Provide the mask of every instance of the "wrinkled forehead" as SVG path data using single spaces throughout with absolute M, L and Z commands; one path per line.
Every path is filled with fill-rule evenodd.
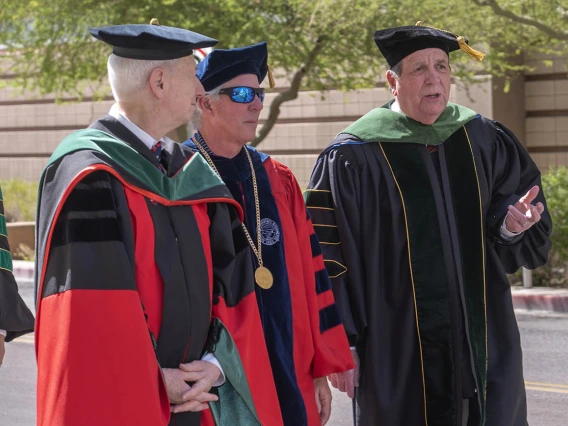
M 419 50 L 403 58 L 401 62 L 404 64 L 410 64 L 422 62 L 442 62 L 449 63 L 449 56 L 444 50 L 437 48 L 429 48 L 425 49 Z

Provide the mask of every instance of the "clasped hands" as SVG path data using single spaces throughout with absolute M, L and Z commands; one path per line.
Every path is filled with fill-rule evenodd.
M 208 402 L 217 401 L 219 397 L 208 392 L 220 376 L 221 372 L 217 366 L 207 361 L 195 361 L 185 364 L 180 364 L 178 369 L 163 368 L 162 370 L 169 399 L 171 404 L 170 412 L 177 413 L 191 411 L 201 411 L 208 408 Z M 191 387 L 189 383 L 194 382 Z

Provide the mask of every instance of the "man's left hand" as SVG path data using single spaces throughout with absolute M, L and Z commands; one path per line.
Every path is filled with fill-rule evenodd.
M 509 206 L 505 222 L 505 226 L 508 231 L 515 233 L 521 233 L 531 228 L 536 223 L 540 221 L 541 215 L 545 209 L 543 204 L 539 202 L 535 205 L 531 204 L 539 193 L 539 186 L 534 186 L 513 206 Z
M 5 338 L 4 336 L 0 334 L 0 366 L 2 365 L 4 356 L 5 354 Z
M 317 408 L 320 416 L 320 420 L 321 426 L 324 426 L 328 421 L 330 417 L 331 413 L 331 406 L 332 396 L 331 391 L 327 382 L 327 379 L 324 377 L 314 379 L 315 395 Z
M 187 411 L 200 411 L 208 408 L 207 402 L 219 400 L 217 396 L 209 393 L 210 389 L 220 376 L 221 372 L 217 366 L 212 363 L 205 361 L 195 361 L 185 364 L 180 364 L 179 369 L 185 372 L 190 373 L 195 377 L 192 380 L 194 383 L 188 391 L 184 393 L 183 400 L 187 402 L 173 406 L 171 411 L 177 413 Z

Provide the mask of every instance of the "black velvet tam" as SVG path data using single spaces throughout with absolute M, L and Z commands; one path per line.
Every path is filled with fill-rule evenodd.
M 438 48 L 448 53 L 460 49 L 461 47 L 457 36 L 449 32 L 424 26 L 405 26 L 379 30 L 374 33 L 374 38 L 375 42 L 391 68 L 405 57 L 419 50 L 430 48 Z M 460 38 L 464 40 L 462 43 L 467 43 L 466 39 Z
M 143 60 L 170 60 L 192 55 L 194 49 L 211 47 L 217 44 L 217 40 L 208 37 L 201 34 L 184 29 L 154 24 L 130 24 L 128 25 L 116 25 L 90 29 L 90 33 L 97 39 L 113 46 L 113 53 L 120 57 Z

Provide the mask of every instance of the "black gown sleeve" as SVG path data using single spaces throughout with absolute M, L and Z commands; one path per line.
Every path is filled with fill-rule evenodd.
M 235 306 L 245 297 L 254 291 L 253 263 L 251 257 L 251 252 L 239 218 L 236 210 L 233 206 L 223 203 L 211 203 L 207 206 L 211 224 L 209 230 L 213 272 L 213 297 L 222 296 L 229 307 Z
M 541 173 L 528 153 L 512 132 L 499 123 L 493 122 L 495 129 L 495 138 L 492 148 L 491 202 L 487 219 L 488 232 L 492 235 L 496 251 L 507 273 L 513 273 L 523 266 L 529 269 L 534 269 L 546 263 L 551 245 L 550 236 L 552 228 L 552 223 L 550 215 L 546 207 L 546 202 L 541 183 Z M 503 240 L 500 236 L 500 228 L 505 218 L 509 204 L 513 205 L 535 185 L 541 189 L 533 204 L 544 203 L 545 211 L 541 216 L 541 220 L 527 231 L 509 241 Z
M 321 245 L 327 271 L 331 281 L 335 299 L 351 346 L 355 345 L 357 341 L 363 338 L 367 324 L 365 293 L 366 278 L 364 269 L 360 203 L 361 190 L 359 169 L 353 161 L 339 149 L 330 149 L 320 157 L 314 169 L 305 195 L 306 205 L 312 218 L 313 225 Z
M 19 294 L 17 284 L 12 272 L 12 259 L 7 237 L 7 231 L 4 213 L 3 200 L 1 189 L 0 190 L 0 329 L 6 330 L 7 334 L 5 341 L 8 342 L 20 336 L 33 331 L 34 327 L 34 318 L 31 312 Z

